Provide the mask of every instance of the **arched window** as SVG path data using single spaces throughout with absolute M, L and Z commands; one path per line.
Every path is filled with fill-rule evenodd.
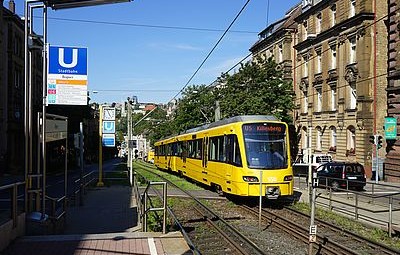
M 321 31 L 322 27 L 322 16 L 321 12 L 319 12 L 316 17 L 316 32 L 318 35 Z
M 329 151 L 334 152 L 336 152 L 336 146 L 337 140 L 336 127 L 332 126 L 330 128 L 330 146 Z
M 330 9 L 331 11 L 331 25 L 332 27 L 336 25 L 336 4 L 333 4 Z
M 317 126 L 316 129 L 316 151 L 321 151 L 322 149 L 322 131 L 321 127 Z
M 350 18 L 354 16 L 355 16 L 356 12 L 356 0 L 350 0 L 349 12 L 349 16 Z
M 301 146 L 302 144 L 302 149 L 307 149 L 308 147 L 308 139 L 307 128 L 305 127 L 302 128 L 302 132 L 301 136 L 302 140 Z
M 356 151 L 355 152 L 356 138 L 356 130 L 354 126 L 349 126 L 347 129 L 347 154 L 354 155 Z

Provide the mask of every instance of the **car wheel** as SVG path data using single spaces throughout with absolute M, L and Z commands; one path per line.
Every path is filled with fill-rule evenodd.
M 333 181 L 331 184 L 331 187 L 333 191 L 337 191 L 339 188 L 339 183 L 337 181 Z

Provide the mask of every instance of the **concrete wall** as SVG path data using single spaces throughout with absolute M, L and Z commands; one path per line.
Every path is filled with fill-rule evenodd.
M 13 229 L 13 221 L 11 220 L 4 224 L 0 226 L 0 251 L 4 250 L 10 243 L 12 241 L 17 238 L 17 237 L 22 236 L 25 234 L 25 213 L 21 213 L 17 218 L 17 227 Z

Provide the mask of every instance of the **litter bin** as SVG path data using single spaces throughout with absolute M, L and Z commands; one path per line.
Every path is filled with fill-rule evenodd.
M 50 223 L 49 217 L 47 214 L 43 214 L 40 212 L 32 212 L 26 215 L 26 235 L 44 235 L 48 234 L 48 231 Z

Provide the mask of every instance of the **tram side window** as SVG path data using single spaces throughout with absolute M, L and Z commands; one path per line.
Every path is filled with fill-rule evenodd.
M 182 157 L 184 158 L 188 157 L 188 143 L 185 141 L 181 143 L 181 145 Z
M 241 158 L 240 153 L 238 141 L 236 135 L 228 135 L 226 141 L 226 158 L 228 163 L 239 166 L 242 166 Z
M 226 161 L 224 150 L 224 138 L 223 136 L 220 136 L 216 137 L 210 137 L 209 148 L 209 158 L 207 158 L 211 161 L 215 161 L 224 162 Z
M 200 139 L 196 139 L 198 140 L 193 140 L 188 142 L 189 148 L 189 158 L 201 159 L 202 157 L 202 140 Z
M 179 143 L 175 142 L 171 144 L 172 151 L 171 154 L 173 156 L 177 156 L 178 154 L 178 150 L 177 146 L 178 144 Z

